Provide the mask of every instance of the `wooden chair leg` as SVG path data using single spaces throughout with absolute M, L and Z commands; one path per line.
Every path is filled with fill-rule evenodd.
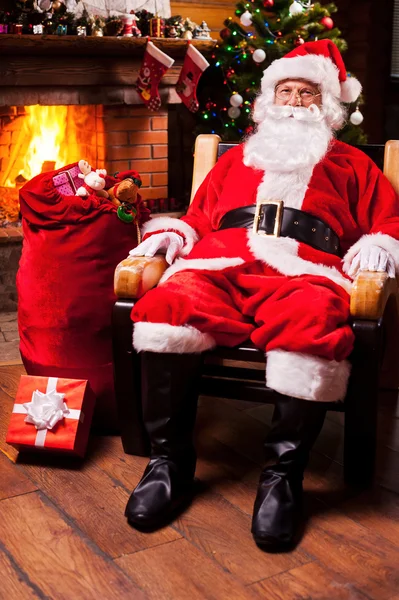
M 125 300 L 121 299 L 115 303 L 113 311 L 113 323 L 112 327 L 115 392 L 121 430 L 122 443 L 125 453 L 148 457 L 150 450 L 150 446 L 148 436 L 145 430 L 142 416 L 141 395 L 141 374 L 140 357 L 134 350 L 132 346 L 132 325 L 130 314 L 134 303 L 133 300 Z
M 377 424 L 377 411 L 380 362 L 382 351 L 382 321 L 356 321 L 353 325 L 353 330 L 355 334 L 355 345 L 352 357 L 352 370 L 345 407 L 344 472 L 345 482 L 351 485 L 366 487 L 372 483 L 375 465 Z

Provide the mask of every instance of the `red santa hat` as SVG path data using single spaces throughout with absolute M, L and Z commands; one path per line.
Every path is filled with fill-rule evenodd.
M 360 94 L 362 87 L 360 83 L 355 77 L 347 75 L 343 59 L 336 45 L 330 40 L 321 40 L 312 42 L 307 42 L 299 46 L 280 59 L 275 60 L 264 72 L 262 80 L 262 92 L 272 89 L 282 80 L 299 78 L 308 80 L 319 85 L 322 93 L 329 93 L 341 101 L 347 103 L 356 101 Z

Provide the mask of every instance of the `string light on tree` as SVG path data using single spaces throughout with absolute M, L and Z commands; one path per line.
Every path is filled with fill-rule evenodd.
M 364 118 L 361 112 L 360 111 L 358 106 L 357 106 L 355 111 L 350 115 L 350 122 L 354 125 L 358 126 L 359 125 L 363 122 Z
M 243 98 L 240 94 L 236 93 L 231 96 L 229 101 L 231 106 L 234 107 L 239 107 L 243 102 Z
M 252 23 L 252 15 L 249 11 L 245 11 L 240 17 L 240 21 L 243 26 L 247 27 L 251 25 Z
M 258 50 L 255 50 L 252 56 L 254 62 L 258 64 L 263 62 L 266 58 L 266 53 L 265 51 L 261 49 L 256 49 Z

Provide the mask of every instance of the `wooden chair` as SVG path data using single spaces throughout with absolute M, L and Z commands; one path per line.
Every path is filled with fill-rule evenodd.
M 391 363 L 389 371 L 395 375 L 395 381 L 390 381 L 389 386 L 398 385 L 396 376 L 399 372 L 397 340 L 399 330 L 396 280 L 389 279 L 385 273 L 362 272 L 354 282 L 350 303 L 352 327 L 355 335 L 355 345 L 351 357 L 352 369 L 347 395 L 343 403 L 327 405 L 329 410 L 345 411 L 344 448 L 344 471 L 345 481 L 351 484 L 366 485 L 371 482 L 374 468 L 376 444 L 377 404 L 379 385 L 385 348 Z M 140 356 L 132 349 L 132 325 L 130 314 L 135 299 L 119 297 L 113 312 L 113 338 L 115 385 L 120 418 L 123 447 L 126 453 L 144 456 L 149 454 L 149 442 L 142 421 L 140 392 L 141 386 Z M 201 385 L 199 393 L 203 395 L 268 403 L 273 401 L 273 391 L 264 386 L 265 369 L 253 368 L 255 363 L 265 363 L 264 353 L 248 342 L 237 348 L 219 347 L 205 354 Z M 230 148 L 231 144 L 222 144 L 217 135 L 199 135 L 196 141 L 193 181 L 191 200 L 199 186 L 220 155 Z M 361 148 L 378 163 L 384 163 L 384 172 L 399 193 L 399 141 L 389 141 L 385 146 L 366 146 Z M 116 279 L 116 295 L 123 295 Z

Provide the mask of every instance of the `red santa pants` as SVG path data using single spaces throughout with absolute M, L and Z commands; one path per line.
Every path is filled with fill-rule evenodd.
M 177 272 L 156 288 L 148 292 L 133 308 L 132 318 L 135 323 L 133 343 L 137 351 L 168 352 L 201 352 L 216 345 L 235 346 L 250 338 L 258 348 L 266 352 L 267 362 L 266 377 L 268 386 L 282 393 L 313 400 L 334 401 L 344 398 L 350 365 L 345 360 L 352 350 L 354 337 L 348 322 L 349 312 L 349 295 L 342 287 L 325 277 L 310 275 L 287 277 L 260 262 L 256 262 L 220 271 L 206 271 L 190 270 Z

